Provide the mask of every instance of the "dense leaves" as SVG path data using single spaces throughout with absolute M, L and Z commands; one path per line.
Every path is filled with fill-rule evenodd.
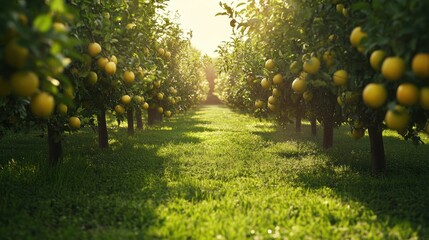
M 107 130 L 103 119 L 111 111 L 119 121 L 134 118 L 133 112 L 139 113 L 135 116 L 140 123 L 143 117 L 143 110 L 151 108 L 168 117 L 175 113 L 184 111 L 204 100 L 208 87 L 204 82 L 202 57 L 200 52 L 192 48 L 189 37 L 174 20 L 169 19 L 166 10 L 166 1 L 120 1 L 57 0 L 53 1 L 9 1 L 0 11 L 0 31 L 2 35 L 0 41 L 0 135 L 9 130 L 19 131 L 39 126 L 53 130 L 56 141 L 60 144 L 63 131 L 78 129 L 76 116 L 80 122 L 79 126 L 98 126 L 107 144 Z
M 429 106 L 428 84 L 429 72 L 429 51 L 427 43 L 429 36 L 427 32 L 429 3 L 425 1 L 383 1 L 379 0 L 367 1 L 289 1 L 284 0 L 264 1 L 248 0 L 232 6 L 222 3 L 224 11 L 218 14 L 227 16 L 238 24 L 231 25 L 235 33 L 235 38 L 219 47 L 220 84 L 223 100 L 236 107 L 248 110 L 258 116 L 272 115 L 281 123 L 287 123 L 294 119 L 299 123 L 303 114 L 310 118 L 316 117 L 325 128 L 324 147 L 332 147 L 332 127 L 347 123 L 351 125 L 351 135 L 357 138 L 362 137 L 365 129 L 372 128 L 381 138 L 381 130 L 388 128 L 397 131 L 405 139 L 411 139 L 415 144 L 420 142 L 419 131 L 428 130 Z M 382 141 L 370 146 L 372 151 L 383 153 Z M 279 73 L 282 77 L 282 82 L 275 78 Z

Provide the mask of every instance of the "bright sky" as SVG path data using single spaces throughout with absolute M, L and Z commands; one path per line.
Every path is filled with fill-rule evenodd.
M 219 5 L 219 1 L 224 3 L 231 4 L 232 0 L 172 0 L 168 1 L 169 9 L 173 14 L 177 11 L 181 16 L 178 20 L 185 32 L 192 30 L 193 35 L 192 40 L 193 46 L 202 51 L 202 53 L 213 57 L 217 55 L 214 51 L 216 50 L 218 45 L 223 41 L 229 40 L 232 30 L 229 24 L 229 20 L 227 16 L 215 16 L 216 13 L 224 11 Z

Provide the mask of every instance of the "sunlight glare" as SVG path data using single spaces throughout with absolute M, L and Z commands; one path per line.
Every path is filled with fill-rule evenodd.
M 192 30 L 192 44 L 204 54 L 211 56 L 216 56 L 215 50 L 223 41 L 227 41 L 231 36 L 232 30 L 229 24 L 229 20 L 227 16 L 215 16 L 217 12 L 222 12 L 223 10 L 219 5 L 219 1 L 211 0 L 172 0 L 168 2 L 168 10 L 171 11 L 171 16 L 174 17 L 177 11 L 180 16 L 178 20 L 179 23 L 186 33 Z M 224 3 L 230 4 L 235 1 L 229 0 L 220 0 Z

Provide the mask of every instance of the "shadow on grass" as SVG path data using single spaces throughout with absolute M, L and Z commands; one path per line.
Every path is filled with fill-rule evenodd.
M 318 157 L 323 156 L 324 161 L 315 161 L 312 171 L 299 171 L 294 184 L 311 189 L 319 189 L 327 187 L 331 189 L 344 200 L 353 200 L 361 203 L 376 213 L 380 222 L 387 222 L 391 227 L 402 224 L 410 224 L 417 231 L 422 239 L 429 238 L 429 192 L 429 167 L 427 163 L 429 155 L 429 145 L 414 146 L 411 142 L 406 142 L 393 135 L 383 136 L 385 147 L 387 166 L 387 174 L 380 177 L 371 176 L 371 167 L 369 139 L 367 135 L 363 138 L 357 141 L 350 137 L 348 127 L 342 127 L 335 129 L 334 138 L 334 147 L 327 150 L 321 148 L 322 134 L 321 130 L 316 137 L 310 136 L 310 126 L 303 125 L 303 133 L 296 133 L 293 126 L 288 126 L 284 129 L 273 126 L 274 131 L 264 132 L 253 132 L 268 141 L 283 142 L 291 141 L 305 146 L 302 151 L 281 151 L 277 154 L 286 160 L 294 161 L 313 154 Z
M 180 168 L 170 159 L 159 156 L 159 148 L 167 144 L 199 143 L 200 139 L 184 134 L 188 132 L 208 131 L 202 125 L 207 123 L 187 116 L 178 121 L 174 119 L 161 126 L 156 126 L 144 131 L 137 131 L 134 136 L 128 136 L 125 127 L 109 132 L 110 149 L 102 150 L 98 148 L 97 137 L 90 129 L 71 134 L 66 134 L 64 144 L 64 161 L 54 169 L 46 168 L 45 161 L 47 152 L 46 138 L 36 138 L 36 134 L 7 136 L 0 146 L 1 155 L 0 160 L 0 235 L 2 239 L 58 239 L 107 238 L 111 239 L 132 238 L 150 238 L 149 228 L 155 223 L 162 222 L 155 211 L 159 205 L 168 200 L 168 192 L 167 181 L 164 175 L 167 167 L 178 174 Z M 198 189 L 194 189 L 191 195 L 199 195 Z

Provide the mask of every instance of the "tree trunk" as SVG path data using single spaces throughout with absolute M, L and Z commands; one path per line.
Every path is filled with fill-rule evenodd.
M 333 146 L 334 130 L 335 118 L 334 120 L 336 101 L 336 97 L 332 95 L 332 96 L 327 99 L 326 106 L 327 107 L 325 112 L 323 113 L 322 118 L 323 116 L 322 122 L 323 120 L 323 148 L 327 149 L 332 147 Z
M 48 123 L 48 163 L 50 166 L 54 166 L 58 164 L 58 163 L 61 159 L 63 150 L 62 147 L 61 131 L 56 126 L 51 123 Z
M 303 110 L 304 105 L 300 103 L 302 102 L 300 101 L 298 101 L 296 105 L 296 114 L 295 129 L 296 133 L 300 133 L 302 129 L 302 116 L 304 112 L 304 108 Z
M 161 114 L 156 110 L 158 109 L 153 108 L 149 108 L 148 111 L 148 123 L 149 125 L 153 125 L 159 122 L 162 122 L 162 114 Z
M 382 135 L 382 129 L 378 126 L 373 126 L 368 128 L 369 135 L 370 141 L 371 154 L 372 166 L 372 171 L 374 175 L 378 175 L 385 172 L 386 170 L 386 162 L 385 158 L 384 145 Z
M 109 148 L 108 147 L 108 135 L 106 119 L 105 110 L 103 107 L 97 115 L 98 129 L 98 135 L 99 147 L 103 149 Z
M 299 133 L 301 132 L 302 126 L 302 111 L 300 110 L 298 110 L 296 114 L 296 123 L 295 121 L 296 128 L 296 132 Z
M 317 134 L 317 125 L 316 118 L 315 116 L 311 116 L 310 120 L 311 126 L 311 134 L 314 136 L 318 135 Z
M 163 114 L 158 112 L 157 113 L 159 123 L 162 123 L 163 119 Z
M 156 113 L 156 109 L 150 108 L 148 110 L 147 108 L 148 116 L 148 125 L 154 125 L 156 121 L 156 118 L 155 120 L 156 116 L 155 117 Z
M 136 121 L 137 129 L 143 129 L 142 111 L 139 107 L 138 109 L 137 107 L 135 115 Z
M 327 149 L 332 147 L 333 146 L 333 142 L 334 124 L 334 120 L 332 114 L 333 113 L 329 113 L 324 116 L 323 136 L 323 148 Z
M 132 107 L 130 107 L 127 111 L 127 115 L 128 131 L 128 135 L 134 135 L 134 116 Z

